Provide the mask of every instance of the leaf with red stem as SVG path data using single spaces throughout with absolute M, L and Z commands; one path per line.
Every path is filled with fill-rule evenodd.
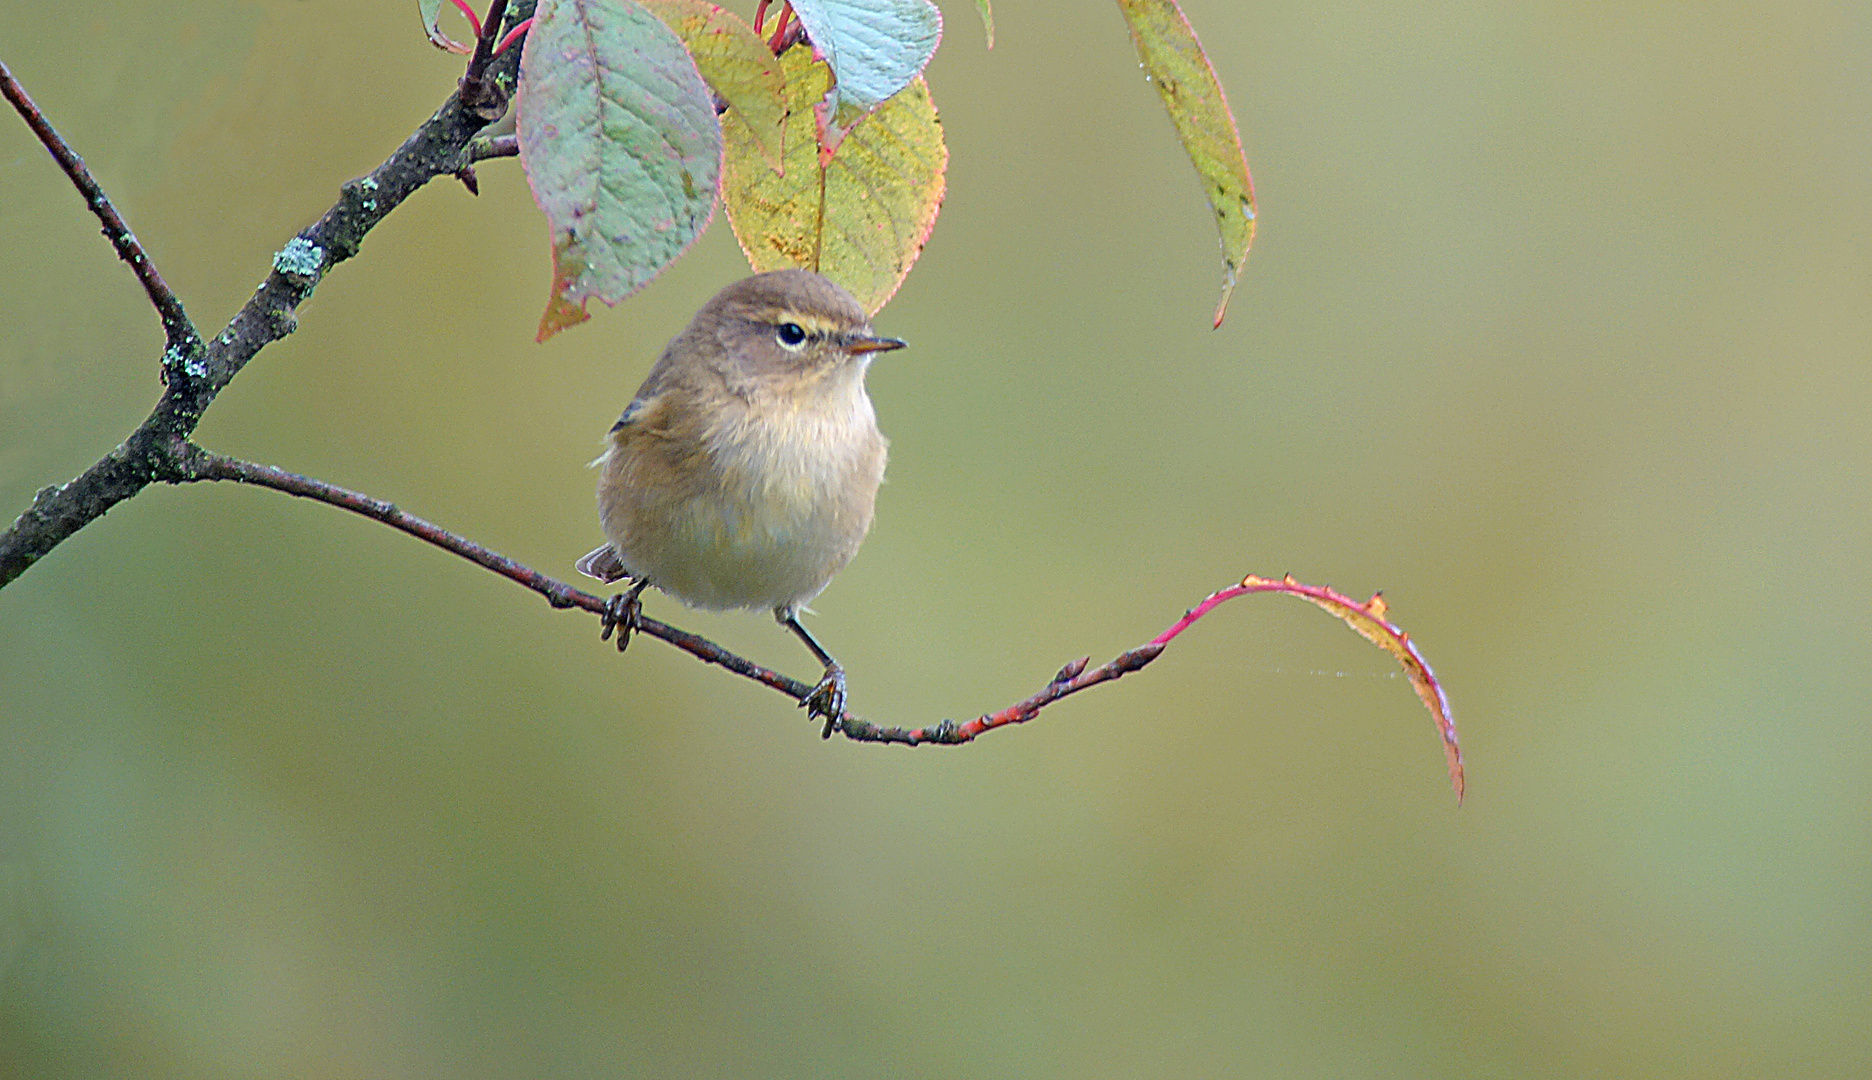
M 723 143 L 713 98 L 681 40 L 660 19 L 631 0 L 541 0 L 522 51 L 516 134 L 529 185 L 551 228 L 554 271 L 550 297 L 539 328 L 539 341 L 586 319 L 589 299 L 615 304 L 644 286 L 691 245 L 711 218 L 719 186 Z
M 1262 592 L 1286 593 L 1308 601 L 1336 616 L 1365 638 L 1394 656 L 1436 723 L 1445 751 L 1451 781 L 1460 803 L 1465 789 L 1463 761 L 1454 720 L 1440 683 L 1406 632 L 1386 619 L 1388 607 L 1379 593 L 1363 604 L 1328 587 L 1305 585 L 1288 575 L 1277 581 L 1250 574 L 1237 585 L 1213 593 L 1150 643 L 1158 647 L 1164 646 L 1221 603 L 1239 596 Z
M 775 28 L 767 41 L 767 46 L 770 52 L 776 55 L 784 51 L 787 46 L 782 44 L 786 39 L 788 33 L 792 11 L 790 3 L 783 3 L 775 20 Z
M 429 41 L 439 49 L 460 55 L 465 55 L 473 52 L 473 47 L 456 42 L 440 30 L 439 23 L 443 0 L 418 0 L 420 16 Z M 475 13 L 457 0 L 456 6 L 466 14 L 478 37 L 481 31 Z
M 1220 327 L 1253 238 L 1256 220 L 1253 185 L 1241 144 L 1239 132 L 1222 87 L 1193 30 L 1175 0 L 1118 0 L 1149 80 L 1156 86 L 1179 138 L 1200 177 L 1218 228 L 1225 266 L 1222 294 L 1214 315 L 1214 326 Z
M 492 50 L 492 55 L 497 56 L 501 54 L 517 40 L 529 31 L 533 23 L 533 19 L 529 17 L 514 25 L 497 43 Z

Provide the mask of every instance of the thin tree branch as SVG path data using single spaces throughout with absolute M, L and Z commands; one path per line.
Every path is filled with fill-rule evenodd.
M 478 161 L 496 158 L 519 156 L 519 147 L 517 134 L 510 133 L 500 136 L 477 138 L 471 143 L 466 152 L 471 161 Z
M 576 608 L 603 616 L 608 600 L 568 585 L 384 501 L 333 484 L 268 466 L 215 454 L 188 443 L 182 455 L 183 474 L 177 482 L 224 480 L 259 486 L 318 501 L 381 522 L 492 571 L 541 595 L 555 608 Z M 846 711 L 831 728 L 855 741 L 913 745 L 961 745 L 991 730 L 1032 720 L 1044 707 L 1060 699 L 1143 668 L 1162 652 L 1167 644 L 1154 641 L 1124 653 L 1098 668 L 1087 670 L 1088 658 L 1067 664 L 1041 692 L 1003 710 L 961 723 L 945 720 L 931 727 L 905 728 L 875 724 Z M 746 659 L 702 637 L 654 619 L 639 616 L 638 630 L 709 662 L 801 701 L 813 692 L 813 684 L 797 680 Z
M 343 185 L 340 198 L 319 220 L 291 239 L 274 257 L 272 271 L 222 332 L 194 350 L 167 348 L 163 360 L 164 392 L 148 418 L 117 447 L 71 483 L 42 488 L 28 508 L 0 536 L 0 588 L 5 586 L 68 537 L 154 481 L 188 481 L 182 458 L 188 438 L 218 394 L 262 348 L 296 329 L 296 312 L 330 268 L 356 254 L 366 233 L 415 191 L 437 176 L 452 175 L 470 163 L 465 148 L 488 120 L 486 113 L 497 95 L 502 104 L 517 72 L 518 52 L 511 50 L 482 66 L 483 105 L 478 110 L 464 107 L 458 90 L 389 157 L 368 175 Z M 495 0 L 517 20 L 531 15 L 534 2 Z M 43 119 L 34 108 L 21 110 L 30 125 Z M 89 190 L 68 167 L 67 173 L 91 201 Z M 9 101 L 18 84 L 7 75 Z
M 328 504 L 376 520 L 484 567 L 541 595 L 555 608 L 578 608 L 602 616 L 608 598 L 595 596 L 543 574 L 446 529 L 401 510 L 395 504 L 319 480 L 268 466 L 216 454 L 189 444 L 185 459 L 187 475 L 179 481 L 224 480 L 265 487 Z M 639 620 L 640 631 L 798 699 L 810 693 L 813 687 L 748 661 L 701 637 L 645 616 Z
M 199 335 L 180 301 L 103 190 L 89 172 L 81 157 L 66 143 L 3 62 L 0 62 L 0 96 L 6 97 L 62 169 L 103 225 L 103 234 L 135 274 L 164 325 L 167 349 L 185 359 L 198 355 L 203 347 Z

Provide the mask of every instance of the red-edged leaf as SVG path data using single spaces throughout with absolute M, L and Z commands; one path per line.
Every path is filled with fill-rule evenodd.
M 551 227 L 554 270 L 551 297 L 539 327 L 539 341 L 589 317 L 585 307 L 592 297 L 613 305 L 638 290 L 689 247 L 712 217 L 721 168 L 722 136 L 710 93 L 681 41 L 662 21 L 632 0 L 541 0 L 524 48 L 517 105 L 517 135 L 530 186 Z

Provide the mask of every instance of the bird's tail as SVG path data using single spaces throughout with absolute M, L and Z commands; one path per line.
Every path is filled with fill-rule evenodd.
M 607 584 L 631 577 L 631 573 L 624 567 L 614 549 L 608 544 L 596 549 L 579 559 L 576 565 L 578 572 Z

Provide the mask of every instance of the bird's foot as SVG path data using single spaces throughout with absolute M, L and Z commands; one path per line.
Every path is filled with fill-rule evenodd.
M 640 597 L 643 588 L 641 584 L 627 592 L 613 595 L 606 604 L 601 616 L 601 640 L 609 640 L 615 630 L 617 636 L 617 648 L 622 653 L 627 647 L 631 635 L 638 630 L 642 606 Z
M 829 738 L 834 727 L 844 713 L 847 696 L 846 678 L 843 669 L 836 662 L 827 666 L 823 677 L 810 693 L 800 701 L 799 705 L 807 710 L 809 717 L 819 717 L 825 720 L 821 738 Z

